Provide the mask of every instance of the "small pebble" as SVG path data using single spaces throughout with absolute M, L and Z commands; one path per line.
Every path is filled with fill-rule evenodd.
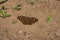
M 20 30 L 19 33 L 23 33 L 24 32 Z

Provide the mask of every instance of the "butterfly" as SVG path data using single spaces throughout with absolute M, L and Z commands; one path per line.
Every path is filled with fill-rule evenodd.
M 24 16 L 18 16 L 17 18 L 25 25 L 31 25 L 38 21 L 38 19 L 34 17 L 30 17 Z

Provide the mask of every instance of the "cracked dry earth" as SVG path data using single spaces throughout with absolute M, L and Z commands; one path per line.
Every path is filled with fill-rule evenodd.
M 7 8 L 5 11 L 10 14 L 11 14 L 11 17 L 8 17 L 4 19 L 1 17 L 0 18 L 0 40 L 60 40 L 60 0 L 34 0 L 35 3 L 33 5 L 29 4 L 30 0 L 8 0 L 8 1 L 1 4 L 0 5 L 0 10 L 2 6 L 6 6 L 4 7 Z M 22 5 L 22 6 L 21 10 L 16 11 L 18 10 L 12 10 L 11 6 L 12 8 L 15 4 L 16 6 L 16 3 L 18 3 Z M 52 20 L 48 22 L 47 23 L 46 19 L 50 14 L 52 18 Z M 16 23 L 12 23 L 13 20 L 16 20 Z

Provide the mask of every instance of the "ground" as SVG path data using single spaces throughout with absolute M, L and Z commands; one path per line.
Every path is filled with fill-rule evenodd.
M 9 17 L 4 18 L 0 17 L 0 40 L 60 40 L 60 33 L 59 35 L 60 31 L 60 0 L 35 0 L 35 3 L 33 5 L 29 4 L 30 0 L 8 0 L 8 1 L 1 4 L 0 5 L 0 9 L 3 5 L 4 6 L 8 9 L 4 10 L 9 14 L 11 14 L 11 16 Z M 16 18 L 19 16 L 23 15 L 21 16 L 34 17 L 35 17 L 39 20 L 37 22 L 31 25 L 24 25 L 21 21 Z M 21 10 L 13 10 L 12 8 L 15 4 L 16 6 L 16 3 L 18 3 L 22 5 Z M 49 22 L 47 21 L 46 20 L 48 16 L 50 16 L 51 14 L 51 20 Z M 12 23 L 15 19 L 16 23 Z

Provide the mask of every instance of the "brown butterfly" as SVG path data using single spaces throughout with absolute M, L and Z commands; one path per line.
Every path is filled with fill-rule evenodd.
M 25 25 L 31 25 L 38 21 L 38 19 L 34 17 L 31 17 L 21 16 L 16 17 Z

